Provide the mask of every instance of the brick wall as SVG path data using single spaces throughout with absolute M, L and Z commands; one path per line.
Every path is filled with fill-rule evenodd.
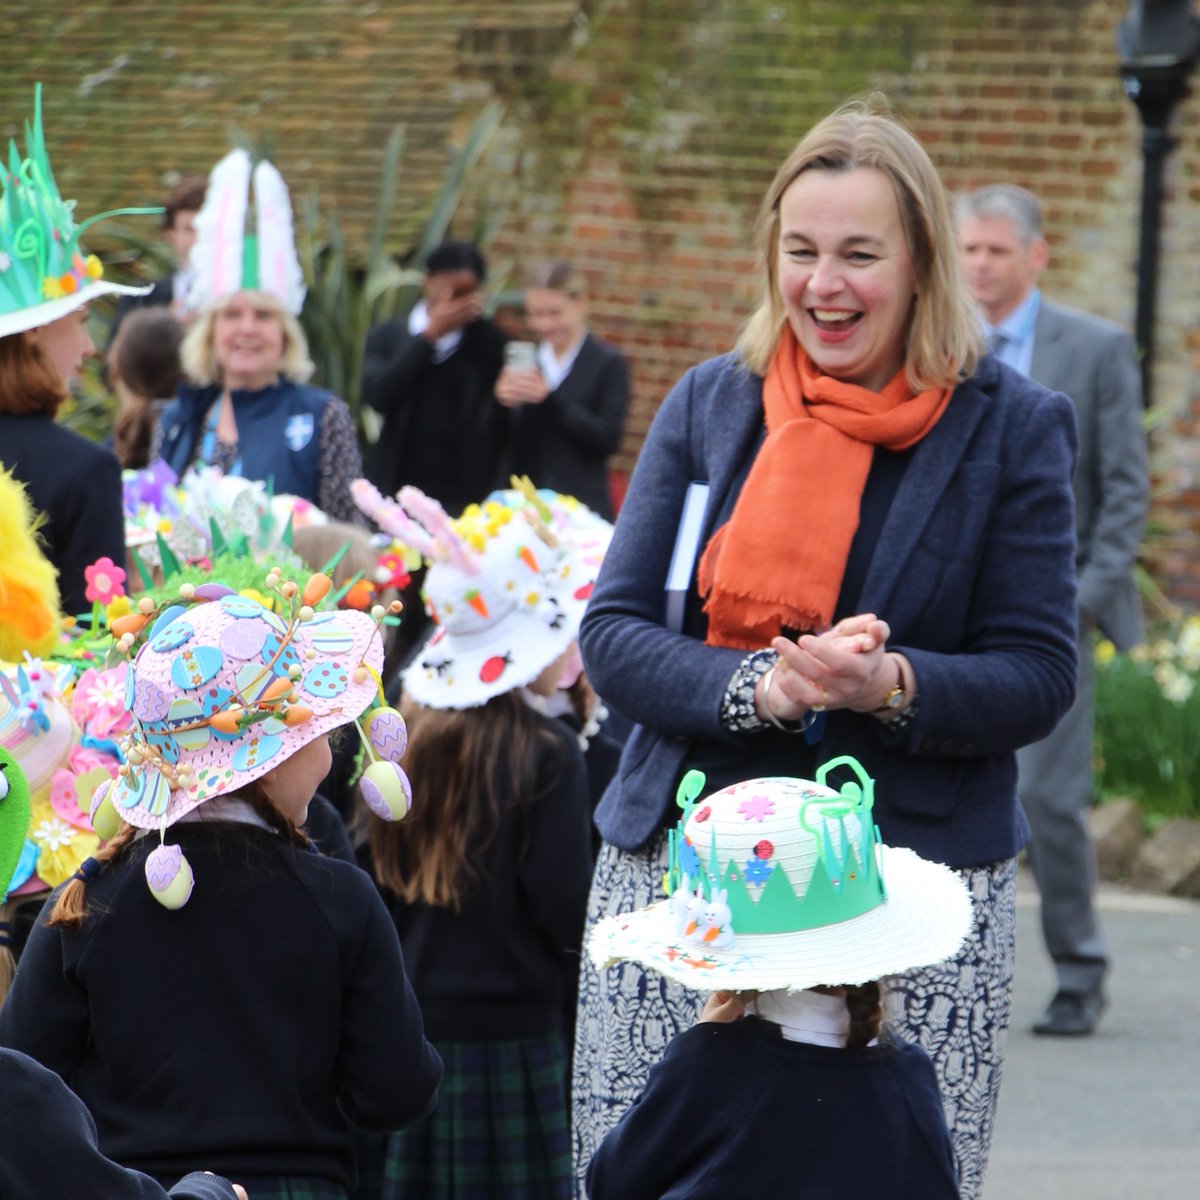
M 778 162 L 808 125 L 846 95 L 881 86 L 922 138 L 952 189 L 1005 179 L 1032 187 L 1045 201 L 1053 259 L 1043 281 L 1048 294 L 1132 326 L 1141 163 L 1139 121 L 1117 78 L 1113 32 L 1127 5 L 1118 0 L 861 2 L 838 0 L 294 0 L 157 0 L 7 0 L 9 43 L 23 48 L 0 80 L 0 135 L 15 134 L 37 78 L 45 83 L 48 132 L 61 186 L 86 215 L 108 206 L 153 201 L 172 170 L 206 170 L 225 149 L 230 125 L 271 141 L 274 157 L 297 194 L 317 188 L 361 245 L 373 210 L 383 143 L 396 121 L 408 132 L 394 242 L 404 245 L 440 177 L 448 156 L 488 98 L 504 99 L 506 120 L 467 208 L 482 191 L 506 219 L 491 251 L 500 278 L 515 279 L 522 264 L 557 254 L 574 258 L 591 279 L 593 325 L 628 352 L 634 364 L 635 402 L 620 463 L 629 467 L 660 398 L 687 366 L 729 346 L 753 298 L 750 243 L 757 203 Z M 1159 570 L 1173 597 L 1200 607 L 1200 466 L 1199 307 L 1200 301 L 1200 116 L 1191 100 L 1178 113 L 1163 230 L 1155 383 L 1158 400 L 1173 409 L 1154 442 L 1164 512 L 1184 537 Z

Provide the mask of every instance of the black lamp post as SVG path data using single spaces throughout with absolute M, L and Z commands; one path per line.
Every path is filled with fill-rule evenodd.
M 1159 236 L 1165 158 L 1177 142 L 1167 131 L 1174 107 L 1188 94 L 1188 77 L 1200 52 L 1200 21 L 1192 10 L 1190 0 L 1131 0 L 1128 12 L 1117 28 L 1116 38 L 1125 90 L 1138 109 L 1143 123 L 1143 174 L 1138 263 L 1136 337 L 1140 353 L 1145 404 L 1150 405 L 1158 267 Z

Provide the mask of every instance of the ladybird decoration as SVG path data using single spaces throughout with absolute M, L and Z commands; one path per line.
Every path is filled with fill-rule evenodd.
M 479 670 L 479 678 L 482 683 L 491 684 L 499 679 L 507 667 L 513 664 L 511 653 L 507 652 L 502 655 L 492 656 L 485 661 Z

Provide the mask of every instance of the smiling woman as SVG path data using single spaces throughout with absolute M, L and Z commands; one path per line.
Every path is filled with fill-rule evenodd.
M 704 772 L 706 793 L 757 776 L 815 779 L 820 764 L 851 755 L 875 781 L 874 817 L 885 841 L 959 870 L 974 897 L 973 934 L 953 960 L 893 978 L 887 1000 L 896 1030 L 931 1051 L 953 1127 L 963 1197 L 976 1197 L 982 1184 L 1007 1030 L 1012 969 L 1015 857 L 1028 833 L 1016 796 L 1015 749 L 1046 734 L 1071 702 L 1075 676 L 1074 539 L 1070 482 L 1075 436 L 1070 402 L 980 356 L 979 323 L 959 269 L 949 200 L 926 152 L 884 105 L 871 102 L 839 109 L 805 136 L 780 168 L 763 201 L 758 227 L 760 300 L 734 351 L 692 369 L 664 401 L 644 446 L 580 635 L 586 669 L 601 696 L 637 723 L 595 819 L 604 838 L 588 919 L 644 906 L 661 895 L 673 796 L 688 770 Z M 629 963 L 582 973 L 574 1123 L 578 1171 L 642 1085 L 668 1034 L 694 1023 L 704 997 Z M 696 557 L 681 614 L 666 617 L 665 589 L 683 550 Z M 683 516 L 704 497 L 699 529 Z
M 260 162 L 253 172 L 260 228 L 257 235 L 247 234 L 242 226 L 250 181 L 250 162 L 244 152 L 235 151 L 215 167 L 203 208 L 196 218 L 198 234 L 189 262 L 196 281 L 191 298 L 201 312 L 181 347 L 182 364 L 191 382 L 162 416 L 158 441 L 151 458 L 162 457 L 179 476 L 196 462 L 219 468 L 226 473 L 272 482 L 276 493 L 291 493 L 312 502 L 332 518 L 361 525 L 362 519 L 349 494 L 349 482 L 361 475 L 361 454 L 352 417 L 343 399 L 305 384 L 314 370 L 297 316 L 305 294 L 291 239 L 291 213 L 286 188 L 270 164 Z

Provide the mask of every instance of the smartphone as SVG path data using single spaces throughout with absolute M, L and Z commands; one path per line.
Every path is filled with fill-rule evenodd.
M 537 347 L 535 343 L 524 341 L 511 341 L 505 344 L 505 366 L 511 368 L 519 370 L 531 370 L 537 368 Z

